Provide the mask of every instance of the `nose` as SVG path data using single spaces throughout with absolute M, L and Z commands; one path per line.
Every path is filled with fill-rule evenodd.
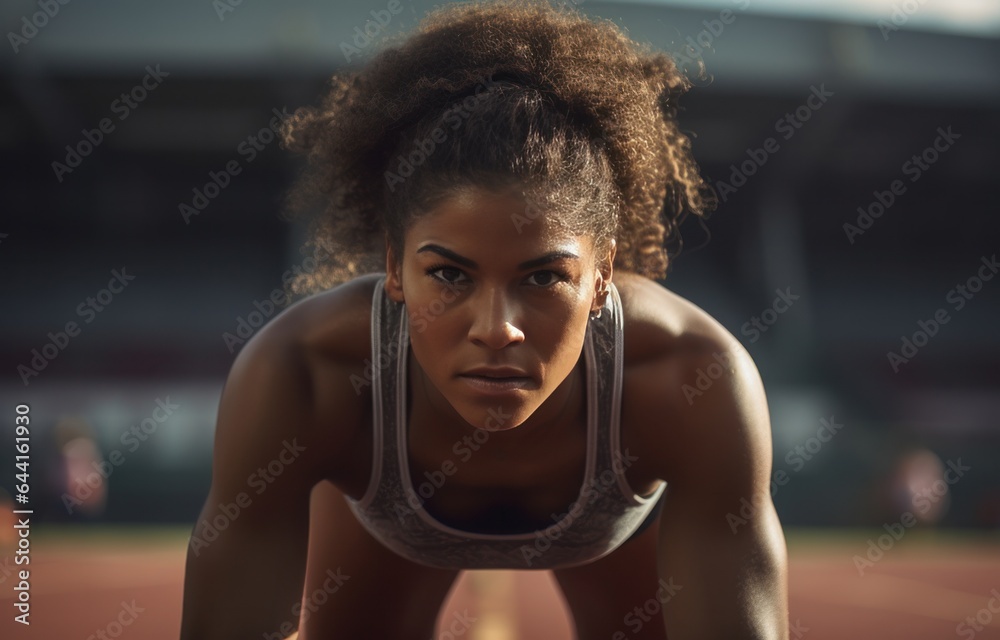
M 495 289 L 485 293 L 481 301 L 476 301 L 473 306 L 475 315 L 469 333 L 469 339 L 475 343 L 496 350 L 524 341 L 524 334 L 518 327 L 518 322 L 516 314 L 516 305 L 506 296 L 502 290 Z

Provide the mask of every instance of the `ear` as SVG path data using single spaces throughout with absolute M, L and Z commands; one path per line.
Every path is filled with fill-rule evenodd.
M 386 234 L 386 280 L 383 288 L 391 300 L 401 303 L 406 302 L 403 295 L 401 265 L 393 249 L 390 240 Z
M 603 308 L 606 299 L 610 292 L 608 285 L 612 280 L 614 259 L 616 254 L 616 241 L 612 239 L 607 253 L 597 259 L 596 263 L 597 271 L 595 282 L 595 296 L 591 311 L 596 312 Z

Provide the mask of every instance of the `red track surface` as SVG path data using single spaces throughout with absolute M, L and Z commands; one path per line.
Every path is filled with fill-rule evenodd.
M 961 541 L 935 542 L 926 538 L 902 540 L 860 577 L 852 558 L 865 552 L 871 532 L 855 532 L 805 539 L 790 531 L 790 619 L 793 624 L 792 640 L 864 640 L 873 639 L 938 640 L 954 638 L 1000 640 L 1000 614 L 985 609 L 994 589 L 1000 590 L 1000 547 Z M 35 536 L 32 548 L 32 603 L 30 628 L 14 623 L 13 588 L 18 567 L 0 559 L 0 635 L 1 639 L 87 640 L 103 629 L 109 638 L 156 640 L 178 639 L 186 538 L 172 531 L 153 540 L 130 533 L 87 539 Z M 549 572 L 464 572 L 439 618 L 449 622 L 454 614 L 466 609 L 479 620 L 462 637 L 472 640 L 571 640 L 571 621 Z M 143 611 L 116 635 L 112 622 L 131 601 Z M 978 614 L 983 627 L 958 633 L 960 621 Z

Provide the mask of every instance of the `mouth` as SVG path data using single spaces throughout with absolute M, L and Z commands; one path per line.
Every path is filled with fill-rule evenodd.
M 480 393 L 493 394 L 508 394 L 533 388 L 534 384 L 532 378 L 525 376 L 493 376 L 469 374 L 461 374 L 460 378 L 467 386 Z
M 458 375 L 501 379 L 504 378 L 529 378 L 528 373 L 521 369 L 508 366 L 503 366 L 499 367 L 477 367 L 463 372 Z

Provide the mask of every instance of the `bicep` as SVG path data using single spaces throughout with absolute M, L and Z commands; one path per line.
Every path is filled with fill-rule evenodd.
M 781 526 L 770 496 L 771 436 L 766 401 L 759 373 L 748 355 L 740 348 L 710 387 L 679 411 L 680 439 L 675 443 L 683 449 L 683 462 L 673 463 L 668 475 L 670 489 L 661 518 L 657 568 L 664 579 L 672 579 L 681 589 L 664 610 L 666 627 L 671 638 L 787 638 L 787 553 Z M 702 362 L 688 371 L 696 371 L 708 365 Z
M 289 348 L 264 342 L 250 342 L 236 360 L 225 385 L 219 407 L 214 445 L 211 489 L 190 537 L 185 582 L 184 615 L 186 637 L 224 637 L 237 632 L 257 634 L 274 631 L 292 618 L 291 607 L 301 596 L 307 552 L 310 490 L 318 479 L 318 445 L 307 437 L 311 411 L 308 373 Z
M 739 505 L 729 512 L 719 505 L 712 507 L 702 504 L 704 497 L 696 493 L 670 492 L 661 517 L 658 566 L 660 576 L 678 586 L 678 594 L 664 609 L 666 629 L 671 638 L 705 638 L 762 639 L 787 638 L 787 558 L 782 530 L 769 496 L 756 498 L 756 510 L 739 527 L 733 528 L 728 516 L 739 511 Z
M 223 390 L 218 412 L 213 449 L 212 483 L 202 514 L 208 526 L 216 519 L 235 537 L 242 534 L 278 532 L 292 525 L 307 521 L 310 489 L 320 478 L 316 447 L 308 438 L 312 409 L 309 395 L 310 377 L 307 369 L 292 348 L 272 342 L 249 343 L 235 362 Z

